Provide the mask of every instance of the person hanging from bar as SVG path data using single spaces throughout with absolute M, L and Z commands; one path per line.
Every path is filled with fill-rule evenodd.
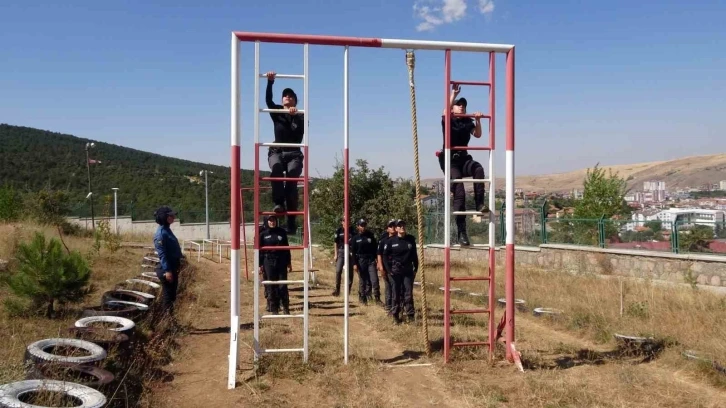
M 274 143 L 293 143 L 298 144 L 303 142 L 305 123 L 303 114 L 298 112 L 297 106 L 298 98 L 294 91 L 290 88 L 285 88 L 282 92 L 282 105 L 276 104 L 273 98 L 273 89 L 276 73 L 272 71 L 266 73 L 267 78 L 266 97 L 266 104 L 269 109 L 286 109 L 289 113 L 270 113 L 274 128 Z M 304 155 L 299 147 L 270 147 L 268 151 L 268 161 L 271 171 L 271 177 L 288 177 L 295 178 L 300 177 L 303 171 Z M 271 184 L 274 207 L 273 211 L 279 213 L 298 210 L 298 181 L 272 181 Z M 287 215 L 287 231 L 290 236 L 297 233 L 296 215 Z
M 377 241 L 373 233 L 367 229 L 367 223 L 366 219 L 362 218 L 357 221 L 357 233 L 352 239 L 351 249 L 354 259 L 354 271 L 359 272 L 359 296 L 361 303 L 368 304 L 368 300 L 374 300 L 379 306 L 383 304 L 380 298 L 380 287 L 376 267 L 377 245 Z
M 483 116 L 481 112 L 474 112 L 474 121 L 470 118 L 453 116 L 453 114 L 466 114 L 467 102 L 465 98 L 456 99 L 461 90 L 459 84 L 453 84 L 449 107 L 449 114 L 452 114 L 450 122 L 450 147 L 464 147 L 468 145 L 472 135 L 479 139 L 482 135 L 481 119 Z M 469 177 L 476 179 L 485 179 L 485 174 L 482 165 L 473 159 L 466 150 L 451 150 L 450 175 L 451 180 Z M 451 183 L 451 191 L 453 195 L 453 211 L 466 211 L 466 196 L 464 183 Z M 485 201 L 485 190 L 484 183 L 474 183 L 474 191 L 475 211 L 487 216 L 490 210 Z M 459 244 L 463 246 L 470 245 L 467 231 L 465 215 L 456 215 L 457 236 Z M 446 109 L 441 120 L 443 136 L 443 149 L 437 155 L 441 170 L 445 173 L 445 121 Z
M 339 296 L 342 277 L 342 272 L 344 268 L 345 256 L 344 246 L 345 240 L 345 232 L 344 228 L 345 224 L 345 220 L 342 216 L 340 219 L 341 225 L 336 231 L 334 235 L 334 244 L 335 246 L 334 261 L 336 265 L 336 283 L 335 289 L 332 294 L 334 296 Z M 354 273 L 352 265 L 353 265 L 353 257 L 349 255 L 348 274 L 348 294 L 350 295 L 353 281 Z M 352 240 L 353 231 L 349 229 L 349 246 Z
M 288 273 L 292 271 L 291 258 L 291 253 L 289 249 L 273 250 L 259 250 L 260 274 L 266 277 L 267 280 L 271 281 L 288 280 Z M 262 232 L 260 236 L 260 247 L 289 246 L 289 244 L 286 231 L 278 226 L 277 217 L 273 215 L 266 218 L 266 228 Z M 281 305 L 283 310 L 283 314 L 289 315 L 289 294 L 287 284 L 275 284 L 270 286 L 267 299 L 268 305 L 268 311 L 273 314 L 277 314 Z
M 392 315 L 396 324 L 400 324 L 402 321 L 400 315 L 403 312 L 408 322 L 413 322 L 415 318 L 415 313 L 413 295 L 413 282 L 419 266 L 419 262 L 416 245 L 416 241 L 414 237 L 406 232 L 406 222 L 399 218 L 396 222 L 396 235 L 388 239 L 384 245 L 384 250 L 383 255 L 388 256 L 390 260 L 391 272 L 393 283 L 393 299 L 391 315 Z
M 377 252 L 377 268 L 381 278 L 384 282 L 385 286 L 385 301 L 384 310 L 390 315 L 393 299 L 393 285 L 391 276 L 390 261 L 389 257 L 383 255 L 384 248 L 389 239 L 396 234 L 395 228 L 396 222 L 395 218 L 388 221 L 386 229 L 380 236 Z

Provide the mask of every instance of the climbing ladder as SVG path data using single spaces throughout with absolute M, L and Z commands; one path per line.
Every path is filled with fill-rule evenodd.
M 260 235 L 256 228 L 254 243 L 254 359 L 256 363 L 263 353 L 303 352 L 303 362 L 308 362 L 309 301 L 310 247 L 310 232 L 307 224 L 303 229 L 303 245 L 260 247 Z M 286 109 L 260 109 L 259 104 L 260 94 L 259 87 L 261 79 L 267 77 L 259 71 L 259 53 L 260 41 L 255 41 L 255 104 L 254 131 L 255 153 L 254 184 L 254 226 L 260 226 L 260 216 L 269 215 L 302 215 L 304 220 L 308 220 L 309 200 L 309 191 L 308 172 L 309 166 L 308 143 L 309 122 L 308 85 L 308 44 L 304 43 L 304 75 L 277 74 L 275 78 L 288 79 L 304 79 L 304 109 L 299 109 L 297 114 L 305 114 L 305 123 L 303 143 L 260 143 L 259 136 L 259 114 L 280 113 L 287 113 Z M 299 280 L 292 279 L 275 281 L 260 281 L 259 265 L 259 254 L 261 250 L 265 251 L 286 250 L 303 250 L 303 278 Z M 260 210 L 260 181 L 278 181 L 303 182 L 303 210 L 280 213 Z M 261 147 L 299 147 L 303 149 L 304 159 L 303 177 L 260 177 L 260 151 Z M 303 285 L 304 294 L 302 314 L 276 315 L 260 315 L 260 285 Z M 269 319 L 303 319 L 303 348 L 285 348 L 277 349 L 263 348 L 260 344 L 260 321 Z
M 487 346 L 489 359 L 493 358 L 495 339 L 494 308 L 495 290 L 495 219 L 493 211 L 495 207 L 493 154 L 495 146 L 494 115 L 495 106 L 494 101 L 495 53 L 489 52 L 489 81 L 459 81 L 451 80 L 451 50 L 447 49 L 445 53 L 445 70 L 446 88 L 445 95 L 447 112 L 451 93 L 451 87 L 455 84 L 464 85 L 487 86 L 489 90 L 489 96 L 490 114 L 482 116 L 489 121 L 489 146 L 451 147 L 450 121 L 452 116 L 473 118 L 474 114 L 459 114 L 445 115 L 445 136 L 444 195 L 449 198 L 444 201 L 444 252 L 444 361 L 449 362 L 451 347 L 458 347 Z M 486 274 L 461 277 L 452 277 L 450 256 L 451 246 L 451 216 L 462 215 L 482 215 L 477 211 L 451 211 L 451 183 L 466 183 L 489 183 L 488 205 L 490 210 L 488 235 L 489 263 Z M 457 150 L 489 151 L 488 178 L 479 180 L 471 179 L 450 179 L 450 153 Z M 460 281 L 488 281 L 488 307 L 480 309 L 451 309 L 451 283 Z M 452 342 L 450 330 L 451 322 L 451 316 L 461 314 L 488 314 L 488 341 Z

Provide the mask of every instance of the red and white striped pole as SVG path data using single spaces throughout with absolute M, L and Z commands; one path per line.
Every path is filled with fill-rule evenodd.
M 230 289 L 230 343 L 228 377 L 228 389 L 235 388 L 238 351 L 238 340 L 240 309 L 240 259 L 239 255 L 240 235 L 240 134 L 239 101 L 240 92 L 239 75 L 239 39 L 232 33 L 231 44 L 231 169 L 231 180 L 230 189 L 231 205 L 230 230 L 231 236 Z
M 450 355 L 450 349 L 451 345 L 450 338 L 450 272 L 451 236 L 450 226 L 451 222 L 451 201 L 450 197 L 451 183 L 450 177 L 451 155 L 451 137 L 450 133 L 451 127 L 450 99 L 451 95 L 451 49 L 445 49 L 445 90 L 444 94 L 445 98 L 444 121 L 444 151 L 442 152 L 445 156 L 444 161 L 444 260 L 444 362 L 448 363 Z
M 514 157 L 515 135 L 515 114 L 514 110 L 515 102 L 515 52 L 513 48 L 507 52 L 506 61 L 506 84 L 505 88 L 506 98 L 505 112 L 506 116 L 505 124 L 506 128 L 506 211 L 505 215 L 506 225 L 506 251 L 505 266 L 506 276 L 505 287 L 506 307 L 505 311 L 506 317 L 505 329 L 506 355 L 508 360 L 513 361 L 515 357 L 512 352 L 512 347 L 515 337 L 515 268 L 514 264 L 515 258 L 514 238 L 515 234 L 514 221 L 514 212 L 515 204 L 514 200 L 515 190 L 514 170 L 515 166 Z
M 348 364 L 349 354 L 349 292 L 348 287 L 350 283 L 348 271 L 350 267 L 349 244 L 349 227 L 350 223 L 349 216 L 349 47 L 345 45 L 344 52 L 344 85 L 343 89 L 344 137 L 344 150 L 343 154 L 344 174 L 344 241 L 343 245 L 344 249 L 343 283 L 344 301 L 344 364 Z

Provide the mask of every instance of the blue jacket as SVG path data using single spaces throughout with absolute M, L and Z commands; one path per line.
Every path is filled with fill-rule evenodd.
M 177 239 L 168 225 L 166 226 L 159 226 L 154 237 L 154 245 L 158 256 L 160 260 L 160 266 L 163 271 L 177 272 L 179 270 L 181 262 L 182 254 L 181 248 Z

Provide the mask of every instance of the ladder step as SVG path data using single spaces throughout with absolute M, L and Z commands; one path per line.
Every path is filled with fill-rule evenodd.
M 259 213 L 261 215 L 274 215 L 278 216 L 289 215 L 305 215 L 305 211 L 286 211 L 280 212 L 268 211 L 264 211 Z
M 305 143 L 292 143 L 272 142 L 263 142 L 265 143 L 261 143 L 257 144 L 260 146 L 275 147 L 305 147 Z
M 265 349 L 261 351 L 264 353 L 278 353 L 297 352 L 304 352 L 304 348 L 292 348 L 288 349 Z
M 486 86 L 491 86 L 491 83 L 487 81 L 464 81 L 452 80 L 450 82 L 453 86 L 454 84 L 463 85 L 467 85 Z
M 454 346 L 459 347 L 478 346 L 487 346 L 491 343 L 487 342 L 481 341 L 474 341 L 472 342 L 455 342 L 451 345 Z
M 452 277 L 451 276 L 450 281 L 486 281 L 490 280 L 490 277 L 486 276 L 468 276 L 466 277 Z
M 274 319 L 293 318 L 304 318 L 304 314 L 295 315 L 289 314 L 291 315 L 262 315 L 261 318 L 264 319 Z
M 306 248 L 303 246 L 264 246 L 259 248 L 259 250 L 264 251 L 287 250 L 301 250 Z
M 302 74 L 275 74 L 275 79 L 303 79 L 306 77 Z M 265 74 L 259 74 L 260 79 L 261 78 L 265 78 L 268 76 Z
M 286 280 L 270 281 L 266 280 L 260 282 L 264 285 L 273 285 L 292 284 L 303 284 L 306 282 L 303 280 Z
M 482 216 L 485 214 L 481 212 L 474 210 L 470 210 L 468 211 L 454 211 L 453 210 L 452 215 L 475 215 Z
M 306 178 L 298 177 L 260 177 L 261 182 L 262 181 L 287 181 L 304 182 Z
M 273 109 L 263 108 L 258 110 L 260 111 L 258 112 L 265 113 L 289 113 L 289 109 Z M 304 114 L 306 110 L 299 110 L 298 109 L 297 114 Z
M 489 151 L 493 149 L 489 146 L 453 146 L 449 148 L 451 149 L 449 150 L 456 151 L 466 150 L 473 151 Z
M 304 270 L 292 270 L 291 273 L 300 273 L 304 272 Z M 312 272 L 316 272 L 320 270 L 318 269 L 316 269 L 312 268 L 307 271 Z
M 457 310 L 450 310 L 451 315 L 452 314 L 473 314 L 490 313 L 490 309 L 461 309 Z
M 452 179 L 451 182 L 454 183 L 464 183 L 468 182 L 473 183 L 487 183 L 491 182 L 491 179 L 471 179 L 465 178 L 467 179 Z

